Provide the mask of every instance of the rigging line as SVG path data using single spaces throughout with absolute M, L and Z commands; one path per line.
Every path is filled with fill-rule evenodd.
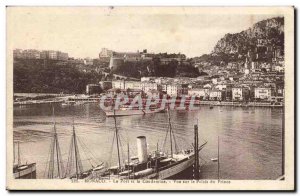
M 125 136 L 124 138 L 123 134 L 119 134 L 120 138 L 120 140 L 122 140 L 125 144 L 128 143 L 129 143 L 128 137 L 126 141 Z M 133 148 L 131 146 L 130 150 L 133 152 Z M 123 144 L 123 146 L 124 146 L 124 145 Z M 126 146 L 127 148 L 127 145 Z M 124 153 L 124 152 L 123 151 L 123 153 Z
M 115 110 L 113 110 L 114 112 L 114 117 L 113 115 L 114 119 L 114 121 L 116 136 L 116 142 L 117 146 L 118 160 L 119 170 L 121 166 L 120 160 L 119 147 L 119 140 L 118 131 L 116 118 L 115 114 Z
M 57 164 L 58 176 L 60 179 L 61 175 L 60 165 L 59 154 L 59 146 L 57 136 L 56 139 L 56 146 L 55 144 L 56 152 L 56 156 Z
M 124 130 L 125 130 L 126 135 L 127 139 L 128 142 L 129 140 L 128 130 L 127 129 L 122 127 L 122 128 L 119 129 Z
M 58 156 L 57 156 L 59 160 L 56 160 L 61 164 L 57 166 L 59 167 L 60 165 L 60 172 L 59 177 L 63 177 L 64 169 L 63 160 L 62 159 L 60 146 L 58 140 L 57 140 Z
M 92 156 L 94 155 L 90 152 L 89 151 L 87 147 L 85 146 L 84 145 L 81 139 L 78 138 L 80 137 L 77 137 L 78 141 L 84 152 L 84 154 L 85 156 L 92 166 L 93 168 L 94 166 L 92 163 L 92 161 L 96 162 L 92 159 L 96 159 Z M 90 154 L 90 158 L 89 156 Z
M 76 152 L 75 150 L 77 165 L 78 163 L 78 168 L 80 173 L 79 173 L 80 175 L 83 171 L 83 166 L 81 161 L 81 157 L 78 147 L 76 134 L 74 134 L 74 144 L 75 148 Z
M 119 135 L 121 136 L 120 140 L 123 140 L 121 141 L 125 143 L 124 144 L 122 147 L 125 147 L 123 146 L 125 145 L 128 149 L 129 140 L 128 139 L 126 140 L 124 136 L 121 134 Z M 125 157 L 123 161 L 127 159 L 126 158 L 124 154 L 125 154 L 123 150 L 123 148 L 122 149 L 122 151 L 123 155 L 121 155 Z M 130 148 L 129 146 L 129 151 L 130 149 L 132 153 L 134 151 L 132 147 Z
M 81 143 L 83 145 L 82 148 L 84 146 L 86 149 L 90 154 L 96 163 L 97 165 L 98 163 L 97 155 L 96 157 L 95 155 L 86 145 L 82 138 L 81 138 L 77 136 L 77 138 Z
M 142 131 L 146 132 L 150 132 L 154 134 L 157 133 L 162 133 L 166 131 L 164 130 L 168 127 L 160 127 L 159 129 L 153 130 L 153 127 L 147 126 L 148 127 L 142 126 L 143 127 L 139 126 L 135 126 L 135 125 L 129 128 L 122 127 L 122 129 L 129 129 L 127 130 L 131 129 L 132 130 L 133 128 L 137 128 Z M 188 136 L 192 137 L 193 135 L 194 134 L 186 133 L 182 133 L 178 132 L 180 133 L 176 133 L 177 135 L 182 136 Z M 180 128 L 173 128 L 173 130 L 177 130 L 181 131 L 186 129 Z
M 109 152 L 110 152 L 109 155 L 110 153 L 109 157 L 109 161 L 108 159 L 109 166 L 111 166 L 111 162 L 113 151 L 114 142 L 116 134 L 114 131 L 113 138 L 111 148 Z
M 47 164 L 50 162 L 51 151 L 52 147 L 51 149 L 51 144 L 50 142 L 50 147 L 46 161 L 46 164 L 44 172 L 44 177 L 46 178 L 47 177 L 46 174 L 48 170 L 48 167 L 51 165 Z
M 53 136 L 50 147 L 51 148 L 51 152 L 49 164 L 48 177 L 48 178 L 52 179 L 53 178 L 54 158 L 54 146 L 55 142 L 54 144 L 55 140 Z
M 176 141 L 176 138 L 174 133 L 172 133 L 173 139 L 174 140 L 175 152 L 178 153 L 178 145 Z
M 168 135 L 169 129 L 169 125 L 167 128 L 166 134 L 164 138 L 164 140 L 162 146 L 162 151 L 166 150 L 165 149 L 165 147 Z
M 168 134 L 170 134 L 169 138 L 170 136 L 170 140 L 171 154 L 172 159 L 173 157 L 173 151 L 172 136 L 172 126 L 170 121 L 171 117 L 170 114 L 170 110 L 168 107 L 168 115 L 169 129 L 170 133 Z
M 206 164 L 207 164 L 207 161 L 203 158 L 200 156 L 198 157 L 205 162 L 203 163 Z
M 72 163 L 72 153 L 71 153 L 73 150 L 73 141 L 72 143 L 73 138 L 71 138 L 71 139 L 68 155 L 67 164 L 65 173 L 65 177 L 67 177 L 70 173 L 70 169 L 72 166 L 71 167 Z
M 124 162 L 124 153 L 122 144 L 120 136 L 122 137 L 121 134 L 117 134 L 119 135 L 119 142 L 121 150 L 121 161 L 122 159 L 121 163 Z M 121 165 L 120 166 L 121 168 Z
M 79 145 L 81 145 L 82 149 L 84 152 L 84 154 L 87 159 L 85 160 L 88 160 L 90 164 L 92 167 L 93 169 L 94 167 L 94 166 L 92 162 L 91 161 L 92 159 L 88 157 L 88 151 L 87 153 L 85 147 L 84 149 L 81 141 L 79 138 L 77 138 L 78 140 Z

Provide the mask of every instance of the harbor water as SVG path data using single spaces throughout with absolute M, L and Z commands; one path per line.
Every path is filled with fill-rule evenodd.
M 277 179 L 282 173 L 282 124 L 283 110 L 279 108 L 215 106 L 211 110 L 209 106 L 199 106 L 199 109 L 192 111 L 174 110 L 170 112 L 173 131 L 176 136 L 177 150 L 192 148 L 194 137 L 194 124 L 198 123 L 199 129 L 199 144 L 208 142 L 200 154 L 201 174 L 201 179 L 218 179 L 218 163 L 211 160 L 218 157 L 218 136 L 219 138 L 219 149 L 220 179 Z M 87 170 L 102 162 L 112 166 L 117 165 L 117 151 L 114 137 L 115 131 L 114 118 L 107 118 L 96 102 L 73 106 L 62 106 L 58 104 L 31 105 L 27 106 L 14 106 L 14 118 L 13 123 L 14 141 L 20 141 L 21 162 L 36 162 L 37 172 L 37 178 L 44 178 L 47 173 L 46 166 L 48 162 L 53 131 L 53 124 L 55 120 L 59 143 L 64 164 L 66 167 L 71 139 L 73 118 L 77 136 L 80 155 L 84 169 Z M 136 156 L 136 137 L 142 135 L 147 137 L 148 152 L 154 151 L 158 148 L 170 152 L 170 143 L 169 138 L 165 139 L 168 128 L 167 113 L 157 113 L 145 115 L 117 117 L 117 125 L 120 135 L 121 147 L 120 156 L 125 162 L 128 158 L 128 152 L 127 147 L 129 143 L 129 156 Z M 55 110 L 55 116 L 52 115 L 52 106 Z

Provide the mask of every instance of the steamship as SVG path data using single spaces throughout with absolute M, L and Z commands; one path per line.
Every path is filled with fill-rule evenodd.
M 119 155 L 118 157 L 118 165 L 109 168 L 102 174 L 101 178 L 106 179 L 172 179 L 183 179 L 183 175 L 189 170 L 193 169 L 195 178 L 199 178 L 199 153 L 203 148 L 207 142 L 206 142 L 199 146 L 198 143 L 198 128 L 195 124 L 195 142 L 194 148 L 186 149 L 179 152 L 176 148 L 177 147 L 175 137 L 173 134 L 172 127 L 170 121 L 170 115 L 168 109 L 169 128 L 166 136 L 167 138 L 169 134 L 171 152 L 172 153 L 168 154 L 157 149 L 157 150 L 151 153 L 147 153 L 147 144 L 145 136 L 141 136 L 137 137 L 137 156 L 129 158 L 129 145 L 128 148 L 128 159 L 122 166 L 121 161 Z M 114 115 L 115 122 L 116 134 L 118 156 L 119 154 L 118 131 L 116 124 L 116 119 Z M 174 152 L 173 146 L 175 146 L 175 151 Z

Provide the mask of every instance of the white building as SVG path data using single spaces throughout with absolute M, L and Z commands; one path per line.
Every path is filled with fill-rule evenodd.
M 145 92 L 147 92 L 151 90 L 160 90 L 160 86 L 158 84 L 151 82 L 141 82 L 141 89 Z
M 111 57 L 113 55 L 113 51 L 111 50 L 106 49 L 108 48 L 102 48 L 100 53 L 99 54 L 99 58 L 104 58 Z
M 255 99 L 266 100 L 270 101 L 271 99 L 271 88 L 267 88 L 260 87 L 256 88 L 254 90 L 254 95 Z
M 175 96 L 188 95 L 188 90 L 187 86 L 189 85 L 181 84 L 170 84 L 168 85 L 167 86 L 167 91 L 166 91 L 169 96 Z
M 276 70 L 274 71 L 280 72 L 284 72 L 284 67 L 282 66 L 276 65 L 274 69 Z
M 141 90 L 142 90 L 141 82 L 137 81 L 125 81 L 124 89 L 125 88 L 126 89 Z
M 59 53 L 57 51 L 49 50 L 48 53 L 48 58 L 50 59 L 57 60 L 58 56 L 57 54 Z
M 167 85 L 167 94 L 170 96 L 177 96 L 178 94 L 178 86 L 174 84 L 171 84 Z
M 202 87 L 206 88 L 210 88 L 208 89 L 212 88 L 212 85 L 210 84 L 206 84 Z
M 89 58 L 86 58 L 83 60 L 85 65 L 93 65 L 93 59 Z
M 219 84 L 215 86 L 215 88 L 221 91 L 224 90 L 226 90 L 227 85 L 223 84 Z
M 161 88 L 163 92 L 167 92 L 167 90 L 168 84 L 161 84 Z
M 161 93 L 157 90 L 150 90 L 146 92 L 147 96 L 151 97 L 155 97 L 159 98 L 160 94 Z
M 125 88 L 125 81 L 123 80 L 115 80 L 113 81 L 112 82 L 112 88 L 126 89 Z
M 209 91 L 210 91 L 209 89 L 199 88 L 195 88 L 193 89 L 189 89 L 188 91 L 188 95 L 191 96 L 195 96 L 204 98 L 208 98 L 209 96 Z
M 23 53 L 23 57 L 26 59 L 40 59 L 40 51 L 32 49 L 28 49 L 30 50 L 24 50 Z
M 218 79 L 217 78 L 213 78 L 212 81 L 213 84 L 217 84 L 218 83 Z
M 148 82 L 154 79 L 152 78 L 154 77 L 141 77 L 141 82 Z
M 222 100 L 222 91 L 218 90 L 211 90 L 209 93 L 209 99 L 212 100 Z
M 154 81 L 155 83 L 160 84 L 162 83 L 162 78 L 158 77 L 160 78 L 155 78 Z
M 241 87 L 236 87 L 232 88 L 232 100 L 235 101 L 242 101 L 243 99 L 243 88 Z

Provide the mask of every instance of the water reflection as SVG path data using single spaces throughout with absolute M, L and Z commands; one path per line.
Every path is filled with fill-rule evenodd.
M 232 179 L 275 179 L 281 175 L 281 143 L 282 121 L 282 110 L 274 108 L 251 108 L 229 107 L 215 107 L 211 109 L 207 106 L 201 106 L 198 110 L 189 112 L 185 111 L 171 111 L 171 119 L 173 128 L 176 135 L 179 148 L 190 147 L 193 141 L 193 125 L 198 122 L 199 126 L 199 136 L 200 142 L 209 141 L 201 154 L 202 171 L 201 178 L 212 179 L 217 178 L 217 163 L 210 160 L 217 156 L 217 138 L 220 137 L 220 170 L 221 178 Z M 71 136 L 72 124 L 72 118 L 74 117 L 77 134 L 80 138 L 95 155 L 99 160 L 108 162 L 112 165 L 117 162 L 116 150 L 112 143 L 114 136 L 114 123 L 113 118 L 106 118 L 104 113 L 97 104 L 86 104 L 82 105 L 63 107 L 55 104 L 55 118 L 63 159 L 66 160 Z M 37 162 L 37 174 L 39 178 L 43 177 L 53 129 L 52 105 L 44 105 L 40 106 L 14 107 L 14 140 L 21 140 L 22 158 L 28 162 Z M 166 113 L 158 113 L 141 116 L 118 117 L 117 123 L 121 134 L 122 157 L 125 161 L 127 154 L 127 143 L 130 143 L 130 155 L 136 154 L 136 136 L 146 135 L 149 150 L 163 147 L 165 134 L 168 127 Z M 82 155 L 83 164 L 86 169 L 90 167 L 87 156 Z M 165 150 L 171 148 L 166 143 Z

